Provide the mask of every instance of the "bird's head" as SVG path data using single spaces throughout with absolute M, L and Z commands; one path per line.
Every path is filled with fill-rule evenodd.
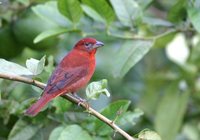
M 102 47 L 100 46 L 104 46 L 105 45 L 101 42 L 96 40 L 97 39 L 91 38 L 85 38 L 83 39 L 82 39 L 76 43 L 75 47 L 74 48 L 76 49 L 90 53 L 96 53 L 97 48 Z

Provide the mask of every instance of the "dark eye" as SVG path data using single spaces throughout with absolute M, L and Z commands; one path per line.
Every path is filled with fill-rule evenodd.
M 86 46 L 90 46 L 90 43 L 86 42 L 85 45 Z

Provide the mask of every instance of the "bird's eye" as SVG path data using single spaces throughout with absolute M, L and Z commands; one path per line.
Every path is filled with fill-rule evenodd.
M 89 46 L 91 44 L 87 42 L 86 41 L 85 46 Z

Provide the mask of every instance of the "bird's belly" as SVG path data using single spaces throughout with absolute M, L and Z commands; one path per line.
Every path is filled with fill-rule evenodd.
M 86 86 L 89 81 L 91 77 L 90 75 L 90 77 L 88 76 L 83 78 L 82 78 L 68 87 L 67 86 L 65 91 L 68 92 L 76 92 L 85 86 Z
M 85 87 L 90 80 L 93 74 L 95 69 L 95 65 L 92 65 L 91 67 L 90 65 L 87 76 L 83 77 L 74 83 L 69 87 L 67 87 L 66 91 L 69 92 L 75 92 L 84 87 Z

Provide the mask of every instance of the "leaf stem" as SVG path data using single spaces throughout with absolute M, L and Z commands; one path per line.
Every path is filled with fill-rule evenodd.
M 69 94 L 64 94 L 66 95 L 62 95 L 63 98 L 70 101 L 70 102 L 78 104 L 78 102 L 81 106 L 89 111 L 91 115 L 95 116 L 97 118 L 108 125 L 109 126 L 116 132 L 120 133 L 122 136 L 128 140 L 137 140 L 137 139 L 132 137 L 118 126 L 111 120 L 107 118 L 92 108 L 87 106 L 87 105 L 81 102 L 80 104 L 79 100 Z M 2 74 L 0 72 L 0 78 L 7 79 L 9 80 L 22 82 L 28 84 L 33 85 L 42 89 L 47 85 L 43 83 L 36 80 L 35 80 L 28 78 L 16 75 Z

